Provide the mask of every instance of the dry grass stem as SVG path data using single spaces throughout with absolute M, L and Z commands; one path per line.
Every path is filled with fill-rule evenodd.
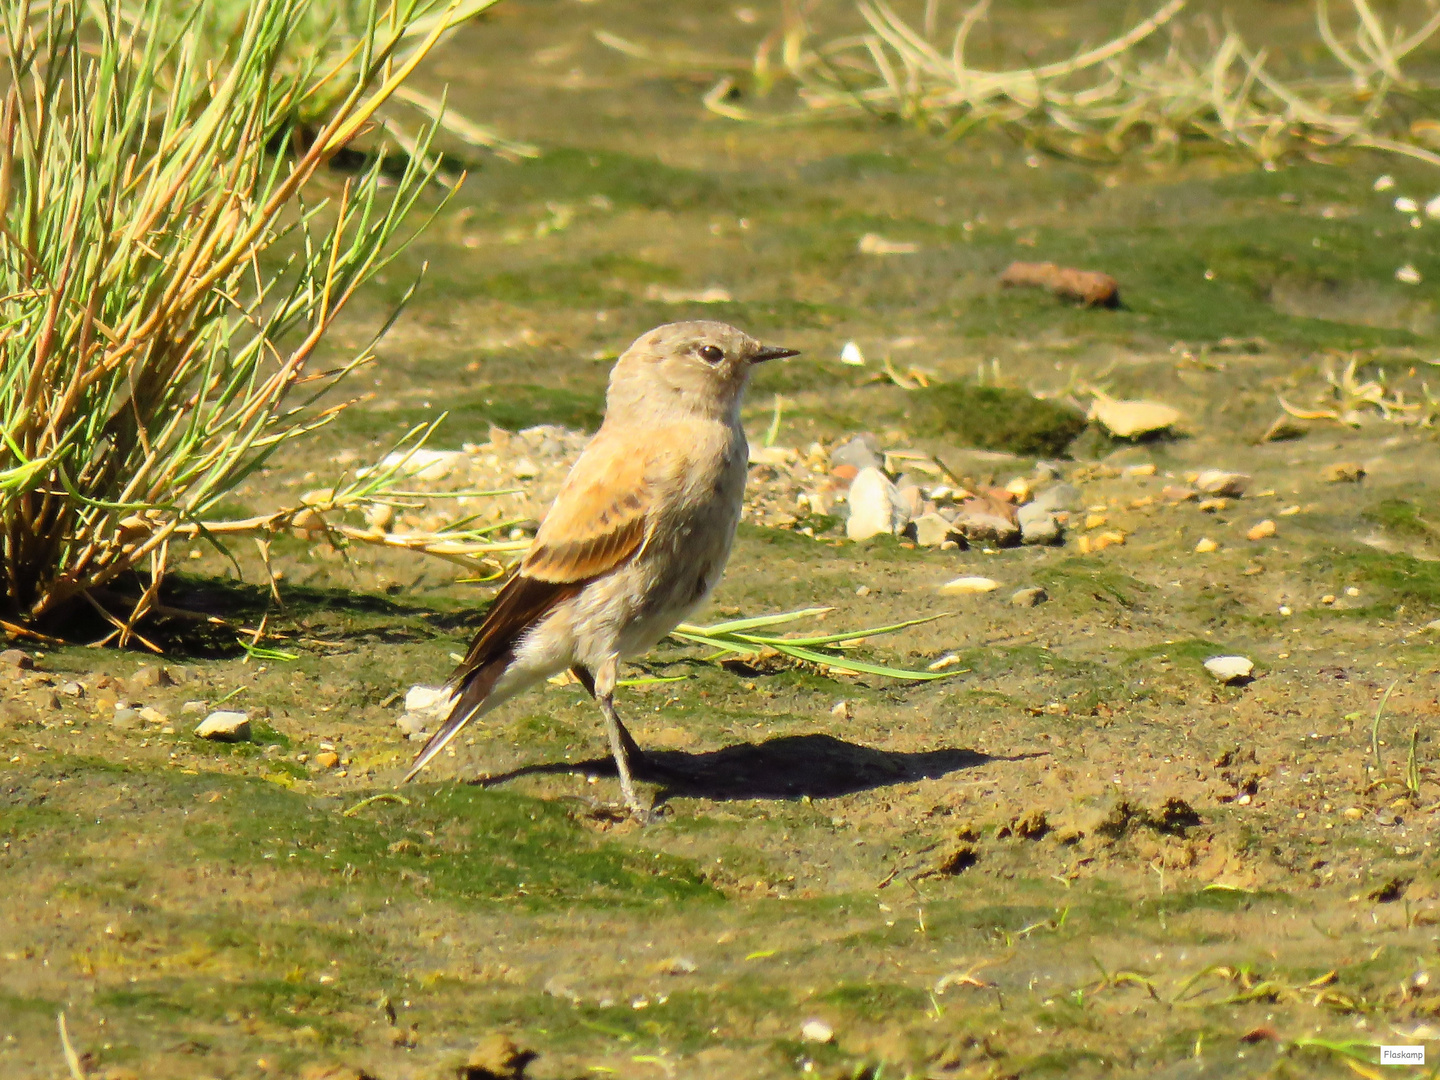
M 1280 49 L 1252 46 L 1230 25 L 1218 30 L 1206 19 L 1183 20 L 1188 0 L 1169 0 L 1113 38 L 1065 59 L 1003 71 L 973 66 L 966 54 L 974 28 L 990 14 L 990 0 L 966 8 L 947 32 L 938 27 L 939 4 L 927 3 L 919 20 L 908 19 L 884 0 L 860 0 L 855 8 L 864 26 L 856 33 L 820 39 L 812 25 L 821 0 L 786 3 L 783 19 L 759 44 L 749 65 L 747 89 L 761 99 L 782 79 L 794 83 L 799 107 L 764 111 L 737 102 L 741 77 L 730 60 L 703 62 L 687 54 L 600 34 L 601 42 L 645 61 L 726 73 L 703 100 L 717 114 L 745 122 L 783 123 L 861 115 L 904 120 L 957 136 L 982 125 L 1015 129 L 1031 144 L 1083 159 L 1111 160 L 1137 145 L 1160 151 L 1209 142 L 1236 147 L 1270 166 L 1286 157 L 1345 147 L 1378 149 L 1440 165 L 1440 147 L 1428 142 L 1434 123 L 1410 126 L 1402 114 L 1405 102 L 1437 87 L 1406 70 L 1404 63 L 1440 33 L 1440 11 L 1411 28 L 1386 24 L 1366 0 L 1350 0 L 1344 20 L 1333 15 L 1326 0 L 1315 3 L 1315 30 L 1331 61 L 1332 73 L 1292 79 L 1278 73 L 1271 57 Z

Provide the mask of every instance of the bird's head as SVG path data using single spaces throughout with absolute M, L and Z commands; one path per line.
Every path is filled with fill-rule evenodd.
M 607 398 L 607 416 L 618 411 L 648 416 L 691 413 L 721 417 L 735 416 L 754 366 L 765 361 L 797 355 L 797 350 L 762 344 L 737 328 L 717 321 L 690 321 L 662 325 L 642 335 L 622 355 L 612 370 Z

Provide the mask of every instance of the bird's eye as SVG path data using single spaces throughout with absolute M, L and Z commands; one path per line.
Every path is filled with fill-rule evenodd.
M 697 354 L 701 359 L 710 364 L 718 364 L 724 357 L 723 350 L 717 346 L 712 344 L 708 344 L 701 347 L 697 350 Z

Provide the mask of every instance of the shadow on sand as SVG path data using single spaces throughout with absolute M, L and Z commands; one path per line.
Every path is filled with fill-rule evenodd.
M 767 798 L 834 797 L 921 779 L 932 779 L 997 760 L 1008 760 L 965 749 L 947 748 L 916 752 L 894 752 L 867 747 L 823 734 L 780 736 L 758 743 L 742 743 L 706 752 L 648 751 L 635 777 L 662 785 L 654 800 L 657 805 L 674 796 L 722 800 Z M 527 775 L 572 774 L 615 775 L 615 764 L 609 756 L 586 761 L 531 764 L 475 781 L 487 787 Z

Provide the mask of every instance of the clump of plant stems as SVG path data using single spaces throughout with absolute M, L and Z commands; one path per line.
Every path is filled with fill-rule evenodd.
M 461 0 L 415 5 L 378 6 L 380 32 L 397 36 L 390 63 L 394 86 L 371 118 L 376 133 L 410 155 L 418 151 L 416 120 L 436 126 L 452 139 L 512 160 L 538 156 L 538 149 L 531 144 L 505 137 L 496 129 L 469 118 L 452 104 L 416 87 L 406 78 L 423 57 L 452 35 L 460 25 L 483 14 L 499 0 Z M 307 86 L 307 92 L 293 103 L 295 125 L 302 134 L 313 135 L 342 103 L 359 70 L 367 38 L 376 19 L 377 0 L 328 0 L 306 6 L 289 32 L 284 52 L 277 57 L 277 70 L 290 75 L 306 64 L 327 75 Z M 245 23 L 253 0 L 167 0 L 166 9 L 177 18 L 194 18 L 200 43 L 211 51 L 202 59 L 223 61 L 223 48 Z M 121 16 L 132 27 L 144 21 L 144 6 L 129 0 L 120 8 Z
M 0 618 L 13 633 L 59 626 L 81 605 L 102 613 L 123 645 L 158 602 L 174 540 L 283 527 L 307 506 L 242 524 L 213 520 L 219 503 L 282 448 L 330 421 L 343 406 L 325 397 L 344 376 L 371 358 L 374 341 L 342 360 L 317 369 L 317 348 L 345 306 L 408 240 L 404 223 L 435 174 L 427 152 L 435 126 L 423 128 L 402 167 L 383 177 L 378 156 L 343 182 L 326 178 L 329 197 L 310 199 L 323 166 L 366 126 L 466 7 L 457 0 L 397 0 L 381 13 L 373 3 L 344 56 L 298 55 L 289 46 L 311 11 L 311 0 L 251 0 L 219 58 L 198 14 L 179 15 L 167 0 L 54 0 L 46 5 L 0 5 L 0 48 L 6 87 L 0 110 Z M 393 469 L 338 486 L 323 512 L 381 494 L 397 475 Z M 331 102 L 309 139 L 295 139 L 299 103 L 323 92 Z
M 1440 165 L 1440 125 L 1418 113 L 1414 106 L 1440 88 L 1433 76 L 1420 77 L 1403 66 L 1440 31 L 1440 12 L 1431 11 L 1413 29 L 1387 23 L 1367 0 L 1349 0 L 1345 18 L 1333 18 L 1327 0 L 1315 0 L 1316 32 L 1331 60 L 1329 72 L 1298 78 L 1281 75 L 1272 60 L 1283 47 L 1253 47 L 1228 23 L 1221 29 L 1206 17 L 1182 20 L 1188 0 L 1170 0 L 1108 41 L 1053 61 L 1000 71 L 972 65 L 966 44 L 991 7 L 990 0 L 967 7 L 943 30 L 939 0 L 926 0 L 917 18 L 907 18 L 884 0 L 860 0 L 855 6 L 863 26 L 858 32 L 821 39 L 812 25 L 823 0 L 786 3 L 782 21 L 762 40 L 750 62 L 721 58 L 705 62 L 689 51 L 670 52 L 603 33 L 601 42 L 653 63 L 707 67 L 725 73 L 703 100 L 711 111 L 744 122 L 783 123 L 867 115 L 913 123 L 957 137 L 975 129 L 1001 127 L 1031 144 L 1085 160 L 1110 160 L 1137 146 L 1171 152 L 1187 145 L 1226 144 L 1272 166 L 1286 157 L 1346 147 L 1378 149 Z M 735 100 L 743 80 L 758 98 L 788 81 L 796 88 L 799 106 L 764 112 Z

